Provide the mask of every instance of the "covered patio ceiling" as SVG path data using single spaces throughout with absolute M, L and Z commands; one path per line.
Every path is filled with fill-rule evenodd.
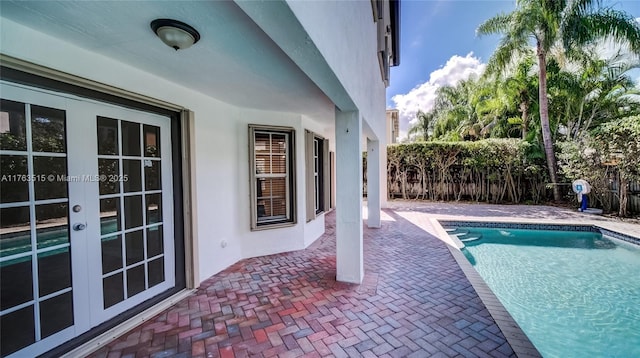
M 300 113 L 317 120 L 333 118 L 333 103 L 260 27 L 233 2 L 226 1 L 17 1 L 0 1 L 0 13 L 2 17 L 91 51 L 105 56 L 236 106 L 265 110 Z M 197 44 L 186 50 L 175 51 L 162 43 L 150 29 L 149 23 L 156 18 L 172 18 L 187 23 L 197 29 L 202 37 Z M 37 46 L 25 42 L 24 46 Z

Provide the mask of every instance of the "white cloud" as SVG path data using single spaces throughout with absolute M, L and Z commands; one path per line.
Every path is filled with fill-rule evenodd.
M 455 55 L 450 58 L 443 67 L 432 72 L 428 81 L 417 86 L 405 94 L 397 94 L 391 98 L 399 112 L 401 134 L 407 130 L 411 122 L 415 121 L 415 116 L 418 110 L 427 111 L 433 109 L 437 89 L 444 86 L 455 85 L 460 81 L 468 79 L 472 75 L 481 75 L 486 66 L 477 58 L 473 56 L 473 51 L 464 57 Z
M 398 140 L 401 141 L 403 139 L 408 137 L 408 132 L 405 130 L 399 130 L 399 135 Z

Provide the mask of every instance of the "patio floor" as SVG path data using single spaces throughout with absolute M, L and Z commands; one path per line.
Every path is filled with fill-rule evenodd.
M 415 212 L 402 215 L 392 210 L 384 210 L 381 229 L 364 229 L 365 279 L 361 285 L 335 282 L 335 211 L 326 215 L 326 233 L 306 250 L 242 260 L 207 280 L 192 295 L 95 352 L 90 357 L 319 357 L 324 356 L 347 357 L 434 357 L 443 356 L 486 357 L 508 357 L 516 355 L 443 242 L 426 231 L 429 225 L 426 214 Z

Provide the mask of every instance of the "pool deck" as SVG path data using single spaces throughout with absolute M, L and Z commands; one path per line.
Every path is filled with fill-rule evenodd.
M 605 225 L 611 230 L 640 237 L 640 225 L 628 224 L 554 207 L 528 206 L 505 206 L 394 201 L 382 214 L 382 228 L 364 230 L 365 279 L 360 285 L 335 282 L 335 212 L 325 214 L 326 233 L 305 250 L 242 260 L 208 279 L 189 296 L 94 352 L 91 357 L 109 358 L 130 357 L 434 357 L 536 357 L 538 353 L 516 339 L 517 330 L 507 325 L 492 303 L 486 299 L 487 292 L 467 268 L 458 264 L 455 250 L 438 238 L 432 219 L 507 221 L 551 223 L 566 222 Z M 503 323 L 497 324 L 490 312 Z
M 419 212 L 427 214 L 431 218 L 442 220 L 501 222 L 550 224 L 595 225 L 605 229 L 640 238 L 640 220 L 624 220 L 598 215 L 583 213 L 578 211 L 560 207 L 536 205 L 502 205 L 459 203 L 444 203 L 417 201 L 403 201 L 399 200 L 389 202 L 389 208 L 398 212 Z

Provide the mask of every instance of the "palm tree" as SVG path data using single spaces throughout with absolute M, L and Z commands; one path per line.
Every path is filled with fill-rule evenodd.
M 582 54 L 562 66 L 552 58 L 547 64 L 548 94 L 550 99 L 549 110 L 552 133 L 563 134 L 567 140 L 579 140 L 600 124 L 621 118 L 640 114 L 640 91 L 630 76 L 629 71 L 640 67 L 640 62 L 634 59 L 626 58 L 618 54 L 609 58 L 601 58 L 594 56 L 595 50 L 587 47 Z M 560 136 L 555 138 L 560 141 Z
M 522 140 L 531 140 L 532 136 L 529 135 L 530 131 L 531 122 L 535 115 L 535 110 L 537 106 L 538 76 L 533 74 L 532 71 L 535 60 L 533 55 L 529 56 L 527 55 L 516 64 L 510 73 L 505 75 L 502 81 L 499 81 L 500 88 L 497 91 L 509 100 L 514 101 L 516 106 L 515 111 L 520 114 L 520 118 L 509 118 L 508 121 L 513 124 L 519 124 L 521 136 Z
M 553 185 L 554 200 L 560 201 L 561 197 L 558 185 L 557 168 L 549 120 L 547 88 L 547 57 L 553 46 L 563 46 L 566 54 L 571 55 L 572 50 L 604 38 L 611 38 L 622 43 L 626 42 L 631 50 L 640 53 L 640 26 L 629 14 L 609 8 L 602 8 L 600 0 L 516 0 L 516 10 L 510 13 L 497 15 L 479 26 L 477 33 L 481 35 L 500 33 L 503 37 L 488 64 L 488 71 L 502 71 L 517 56 L 523 55 L 529 47 L 532 39 L 535 46 L 539 70 L 539 109 L 543 141 L 550 178 Z
M 477 122 L 477 114 L 474 107 L 473 98 L 474 94 L 477 89 L 477 80 L 473 77 L 466 80 L 463 80 L 452 86 L 445 86 L 437 89 L 434 110 L 437 118 L 435 123 L 433 136 L 440 139 L 451 140 L 455 141 L 464 139 L 465 137 L 476 138 L 481 130 Z
M 421 136 L 422 140 L 427 141 L 429 140 L 430 133 L 433 131 L 433 127 L 435 120 L 435 114 L 433 111 L 425 112 L 419 110 L 416 115 L 417 122 L 410 128 L 408 132 L 409 136 L 413 135 L 417 135 Z
M 640 62 L 635 62 L 626 61 L 617 55 L 611 58 L 602 60 L 586 57 L 582 62 L 579 73 L 573 74 L 574 82 L 579 85 L 571 87 L 571 93 L 576 100 L 574 105 L 576 109 L 575 121 L 568 125 L 568 135 L 576 138 L 605 122 L 640 114 L 640 91 L 635 87 L 635 83 L 628 73 L 632 69 L 640 68 Z

